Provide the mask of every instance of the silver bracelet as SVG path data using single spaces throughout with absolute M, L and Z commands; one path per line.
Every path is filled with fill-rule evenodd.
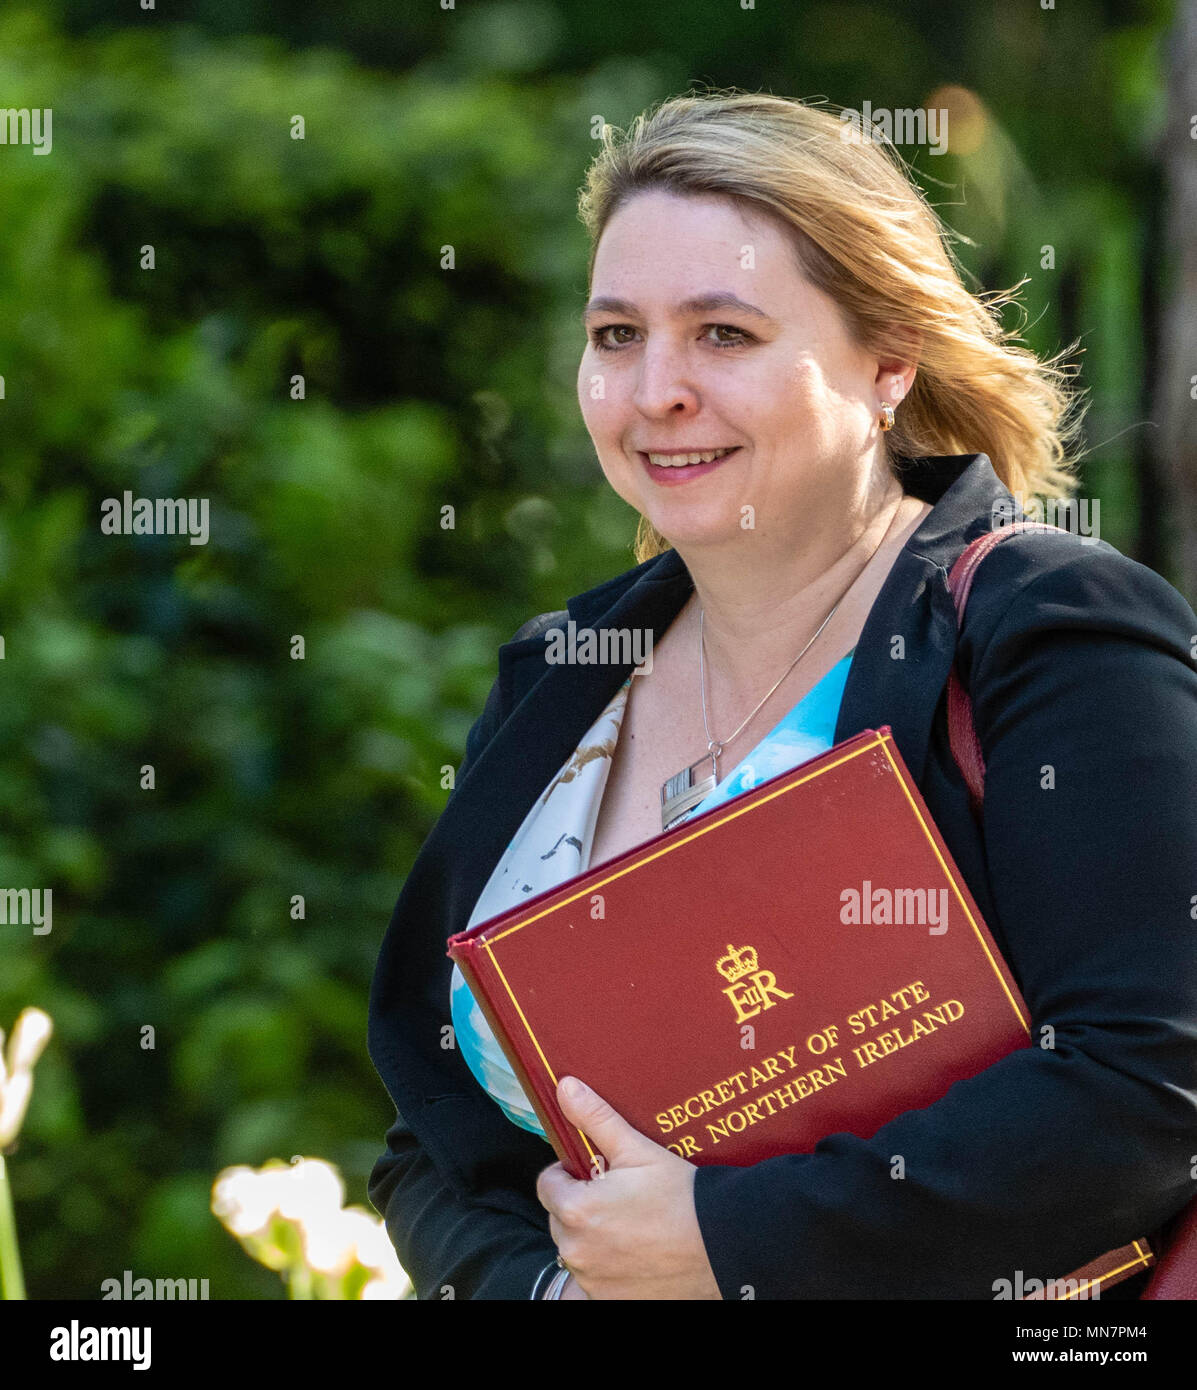
M 538 1275 L 534 1283 L 530 1296 L 530 1300 L 539 1300 L 543 1298 L 539 1291 L 546 1277 L 550 1272 L 559 1268 L 555 1260 L 545 1266 Z

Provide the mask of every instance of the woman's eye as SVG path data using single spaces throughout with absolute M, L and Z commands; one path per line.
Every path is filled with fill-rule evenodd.
M 731 340 L 719 341 L 707 338 L 711 345 L 720 348 L 732 348 L 742 346 L 750 341 L 751 335 L 735 326 L 724 324 L 710 324 L 705 327 L 704 334 L 713 330 L 720 333 L 725 332 L 738 335 Z M 617 351 L 622 344 L 611 342 L 604 337 L 609 333 L 636 332 L 631 326 L 617 324 L 600 327 L 591 331 L 590 338 L 595 347 L 603 351 Z
M 714 324 L 709 327 L 719 331 L 726 331 L 739 335 L 732 342 L 716 342 L 715 346 L 726 347 L 740 346 L 748 341 L 749 335 L 743 331 L 731 325 Z
M 607 351 L 616 350 L 616 345 L 606 341 L 604 337 L 607 333 L 624 331 L 633 332 L 629 325 L 620 325 L 616 324 L 597 328 L 591 332 L 591 340 L 598 349 Z

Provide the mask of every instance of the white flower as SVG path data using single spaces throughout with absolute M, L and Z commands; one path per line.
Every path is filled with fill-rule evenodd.
M 340 1212 L 345 1194 L 344 1185 L 336 1169 L 324 1160 L 304 1158 L 285 1171 L 287 1176 L 279 1206 L 281 1215 L 302 1225 L 320 1220 L 329 1214 Z
M 353 1207 L 345 1210 L 346 1228 L 352 1231 L 355 1239 L 357 1259 L 366 1268 L 386 1274 L 400 1268 L 393 1246 L 381 1221 L 361 1208 Z
M 274 1160 L 260 1170 L 243 1165 L 224 1169 L 213 1184 L 211 1208 L 230 1232 L 242 1239 L 253 1256 L 271 1268 L 282 1269 L 296 1257 L 260 1239 L 278 1217 L 288 1222 L 299 1234 L 303 1264 L 316 1273 L 340 1279 L 358 1265 L 375 1276 L 363 1287 L 362 1299 L 401 1299 L 410 1296 L 411 1283 L 399 1262 L 381 1219 L 360 1207 L 342 1207 L 345 1188 L 337 1169 L 321 1159 L 300 1159 L 287 1166 Z
M 324 1212 L 315 1216 L 300 1226 L 305 1263 L 314 1271 L 338 1278 L 348 1272 L 355 1260 L 355 1243 L 353 1231 L 345 1226 L 342 1213 Z
M 392 1277 L 371 1279 L 361 1290 L 360 1299 L 364 1301 L 395 1300 L 407 1298 L 411 1290 L 410 1280 L 401 1269 L 398 1274 Z
M 31 1071 L 39 1058 L 53 1031 L 52 1019 L 41 1009 L 29 1007 L 22 1011 L 15 1024 L 8 1048 L 8 1064 L 10 1072 Z
M 32 1070 L 53 1031 L 52 1020 L 43 1010 L 27 1007 L 19 1016 L 8 1044 L 6 1058 L 3 1051 L 3 1033 L 0 1031 L 0 1150 L 14 1142 L 24 1120 L 32 1091 Z
M 9 1077 L 0 1084 L 0 1149 L 7 1147 L 16 1138 L 24 1118 L 32 1090 L 32 1074 L 23 1070 Z
M 213 1186 L 211 1207 L 214 1213 L 233 1234 L 241 1238 L 262 1234 L 267 1230 L 273 1217 L 280 1212 L 282 1202 L 287 1194 L 284 1184 L 289 1178 L 290 1170 L 283 1167 L 256 1170 L 242 1164 L 222 1170 Z
M 309 1265 L 318 1272 L 340 1276 L 347 1272 L 355 1261 L 370 1269 L 386 1274 L 398 1269 L 398 1263 L 386 1234 L 378 1221 L 360 1207 L 311 1212 L 301 1226 L 305 1256 Z

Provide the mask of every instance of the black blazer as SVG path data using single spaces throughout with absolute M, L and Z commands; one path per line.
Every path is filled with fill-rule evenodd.
M 1014 503 L 984 454 L 905 461 L 904 488 L 934 506 L 898 555 L 862 630 L 843 696 L 835 741 L 886 722 L 1027 1000 L 1035 1042 L 866 1139 L 834 1134 L 809 1154 L 779 1156 L 748 1167 L 700 1166 L 694 1190 L 698 1222 L 723 1298 L 810 1298 L 994 1298 L 994 1281 L 1063 1276 L 1103 1252 L 1154 1231 L 1197 1191 L 1189 1170 L 1197 1136 L 1197 615 L 1166 580 L 1107 545 L 1068 534 L 1026 533 L 1007 540 L 979 568 L 959 642 L 945 575 L 967 542 L 990 528 L 994 505 Z M 545 662 L 543 631 L 571 616 L 579 626 L 666 629 L 693 587 L 680 556 L 672 549 L 528 622 L 499 651 L 498 676 L 468 740 L 456 786 L 409 872 L 381 949 L 370 998 L 369 1053 L 398 1111 L 368 1189 L 420 1298 L 527 1299 L 538 1272 L 556 1255 L 534 1180 L 556 1157 L 546 1141 L 513 1125 L 480 1088 L 451 1040 L 446 937 L 463 929 L 486 880 L 531 806 L 631 669 Z M 988 766 L 982 835 L 947 743 L 944 690 L 955 652 Z M 906 1178 L 891 1178 L 891 1157 L 901 1154 Z M 1038 1045 L 1050 1023 L 1055 1047 Z

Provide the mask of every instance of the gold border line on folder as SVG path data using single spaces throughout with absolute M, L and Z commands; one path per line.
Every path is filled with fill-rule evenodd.
M 955 893 L 976 937 L 1020 1023 L 1030 1037 L 1030 1028 L 1010 990 L 962 894 L 954 876 L 949 870 L 932 833 L 913 798 L 900 771 L 886 746 L 883 751 L 924 833 Z
M 1145 1267 L 1149 1267 L 1150 1263 L 1149 1258 L 1143 1254 L 1138 1239 L 1132 1242 L 1138 1258 L 1130 1261 L 1100 1275 L 1093 1279 L 1082 1281 L 1086 1288 L 1063 1294 L 1058 1301 L 1064 1301 L 1087 1294 L 1088 1286 L 1097 1285 L 1099 1290 L 1102 1283 L 1115 1275 L 1141 1264 Z
M 558 1081 L 543 1052 L 538 1041 L 529 1024 L 494 954 L 490 941 L 482 943 L 489 952 L 491 961 L 538 1054 L 543 1065 L 555 1088 Z M 593 1163 L 598 1157 L 589 1143 L 583 1130 L 576 1129 Z
M 673 850 L 783 794 L 787 793 L 842 764 L 879 746 L 886 736 L 879 738 L 783 787 L 751 801 L 748 805 L 739 806 L 718 820 L 694 830 L 691 834 L 668 844 L 576 892 L 486 939 L 484 943 L 488 946 L 579 899 L 590 895 L 607 884 Z

